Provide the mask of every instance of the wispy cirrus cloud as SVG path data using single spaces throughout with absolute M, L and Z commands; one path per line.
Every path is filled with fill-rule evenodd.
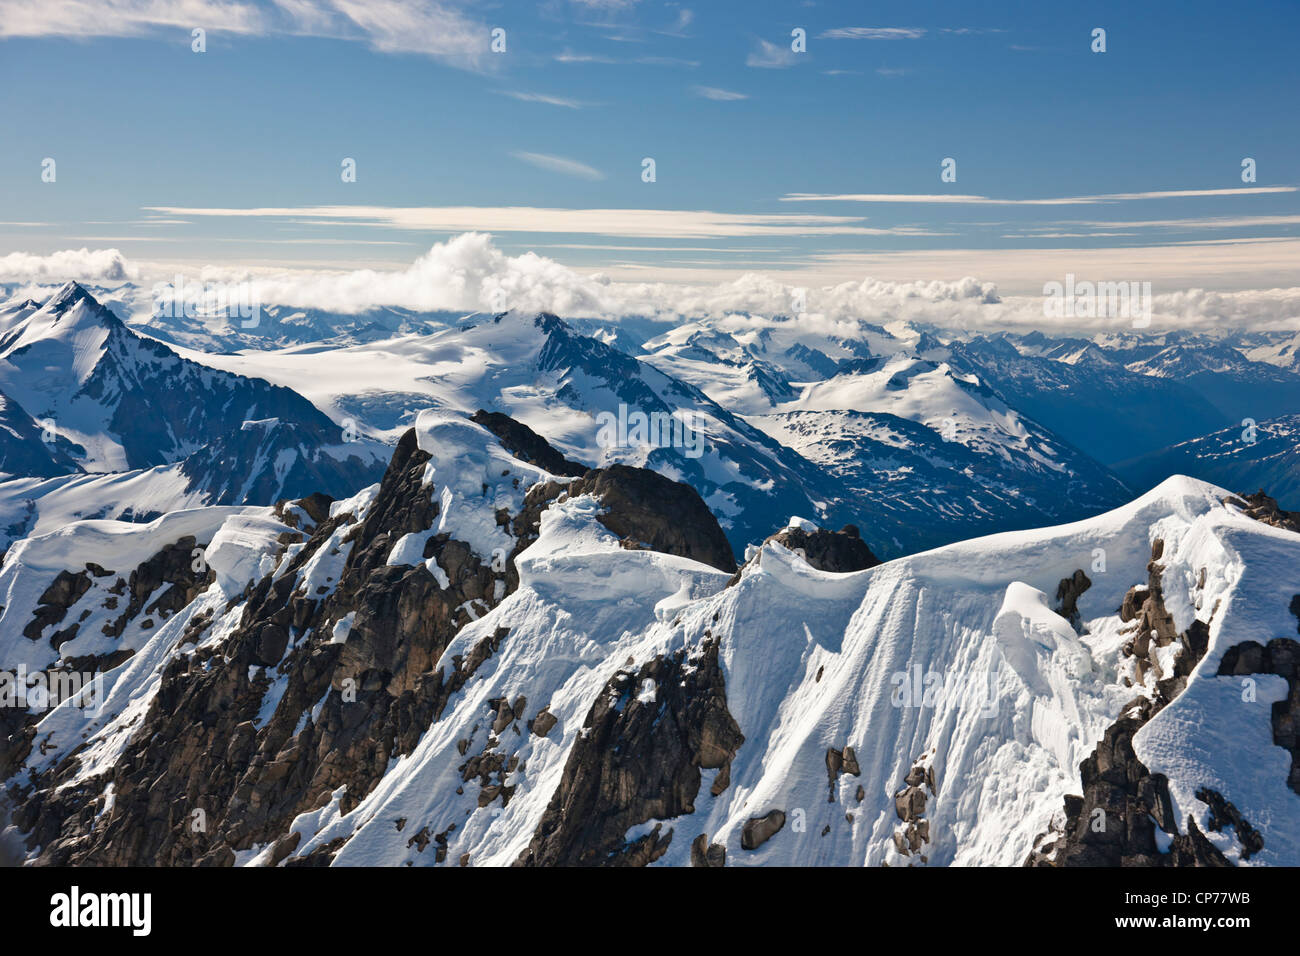
M 696 95 L 703 98 L 721 102 L 747 100 L 748 94 L 741 93 L 720 88 L 705 86 L 694 86 L 691 91 Z
M 758 48 L 749 54 L 746 60 L 746 65 L 755 68 L 778 69 L 792 67 L 796 61 L 796 55 L 789 46 L 774 43 L 759 39 Z
M 595 181 L 606 179 L 605 174 L 593 167 L 573 159 L 547 154 L 524 151 L 516 151 L 511 153 L 515 158 L 538 168 L 568 176 Z
M 503 95 L 525 102 L 531 102 L 572 109 L 582 109 L 588 104 L 575 99 L 531 92 L 519 91 L 502 91 Z
M 580 53 L 569 50 L 553 55 L 554 62 L 569 64 L 605 64 L 610 65 L 620 63 L 618 59 L 607 55 L 599 54 Z
M 818 39 L 879 40 L 918 39 L 924 37 L 927 31 L 923 28 L 898 28 L 890 27 L 886 28 L 868 27 L 841 27 L 827 30 L 818 35 Z
M 933 204 L 1027 206 L 1080 205 L 1155 199 L 1218 197 L 1286 193 L 1296 192 L 1298 187 L 1290 186 L 1153 191 L 1052 198 L 1004 199 L 975 195 L 951 194 L 850 194 L 791 193 L 779 198 L 784 202 L 817 202 L 826 201 L 876 203 L 904 203 Z
M 147 207 L 147 211 L 168 215 L 199 217 L 276 219 L 325 225 L 352 224 L 447 233 L 468 232 L 582 234 L 628 237 L 699 238 L 841 235 L 886 236 L 941 236 L 917 227 L 876 228 L 864 226 L 862 217 L 806 215 L 721 213 L 703 210 L 639 209 L 571 209 L 532 207 L 434 207 L 318 206 L 306 207 L 210 208 L 180 207 Z
M 480 69 L 487 61 L 490 34 L 488 26 L 469 15 L 458 3 L 445 0 L 279 0 L 254 2 L 241 0 L 5 0 L 0 18 L 0 37 L 62 36 L 76 38 L 149 36 L 171 30 L 221 32 L 246 35 L 303 35 L 364 42 L 379 53 L 424 55 L 467 69 Z
M 653 30 L 652 32 L 671 37 L 683 38 L 688 36 L 687 30 L 694 21 L 694 12 L 687 8 L 679 8 L 674 23 L 667 27 Z
M 408 53 L 425 55 L 465 67 L 478 68 L 488 56 L 490 33 L 488 25 L 472 19 L 464 12 L 452 5 L 432 0 L 321 0 L 316 9 L 323 14 L 330 6 L 345 18 L 349 27 L 354 27 L 362 32 L 372 48 L 382 53 Z
M 245 34 L 263 33 L 270 29 L 272 11 L 258 4 L 220 0 L 5 0 L 0 18 L 0 36 L 133 37 L 168 27 L 189 29 L 195 27 Z
M 1260 216 L 1231 216 L 1112 222 L 1108 221 L 1065 221 L 1060 224 L 1099 228 L 1121 228 L 1216 229 L 1249 228 L 1264 226 L 1287 226 L 1300 224 L 1300 215 L 1264 215 Z

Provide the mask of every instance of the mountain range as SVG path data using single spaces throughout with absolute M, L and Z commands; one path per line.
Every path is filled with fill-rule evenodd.
M 1285 510 L 1300 492 L 1294 444 L 1300 392 L 1293 333 L 975 333 L 906 324 L 738 314 L 680 322 L 572 320 L 549 314 L 337 316 L 271 308 L 256 333 L 115 312 L 134 293 L 68 285 L 0 302 L 0 695 L 14 690 L 10 674 L 83 683 L 61 697 L 0 707 L 0 855 L 36 865 L 1139 865 L 1300 865 L 1300 514 Z

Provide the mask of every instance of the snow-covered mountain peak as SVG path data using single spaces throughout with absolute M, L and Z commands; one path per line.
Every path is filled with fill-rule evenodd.
M 55 312 L 63 312 L 76 303 L 88 300 L 97 305 L 93 297 L 85 288 L 75 281 L 68 281 L 53 293 L 45 303 L 45 307 Z
M 40 349 L 43 359 L 53 363 L 57 359 L 88 374 L 98 359 L 104 344 L 114 326 L 121 327 L 120 321 L 94 299 L 85 289 L 75 282 L 69 282 L 62 287 L 39 308 L 14 325 L 0 341 L 0 360 L 7 360 L 19 353 L 34 349 Z

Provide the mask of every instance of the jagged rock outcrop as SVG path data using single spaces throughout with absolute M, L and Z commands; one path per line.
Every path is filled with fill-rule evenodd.
M 540 510 L 563 493 L 571 498 L 590 493 L 607 509 L 597 520 L 621 539 L 626 548 L 643 548 L 688 557 L 727 572 L 736 571 L 735 557 L 716 519 L 694 489 L 682 482 L 675 482 L 651 470 L 616 464 L 603 468 L 589 470 L 570 483 L 548 482 L 531 488 L 525 510 Z
M 779 809 L 773 809 L 762 816 L 751 818 L 742 826 L 741 841 L 741 849 L 749 851 L 756 850 L 774 836 L 784 827 L 786 820 L 786 813 Z
M 1134 622 L 1134 635 L 1124 644 L 1123 653 L 1132 660 L 1137 683 L 1148 686 L 1151 692 L 1129 702 L 1090 755 L 1080 765 L 1081 796 L 1067 795 L 1061 824 L 1038 838 L 1026 866 L 1228 866 L 1230 861 L 1204 835 L 1189 814 L 1184 833 L 1180 832 L 1164 774 L 1152 773 L 1136 755 L 1131 741 L 1138 730 L 1185 689 L 1187 677 L 1208 650 L 1209 624 L 1196 618 L 1185 632 L 1178 634 L 1163 599 L 1162 564 L 1164 542 L 1158 539 L 1153 544 L 1147 585 L 1133 587 L 1126 595 L 1119 615 L 1124 622 Z M 1179 641 L 1170 673 L 1162 672 L 1156 650 Z M 1168 851 L 1162 852 L 1157 842 L 1157 829 L 1163 832 Z M 1197 603 L 1206 578 L 1202 574 L 1197 586 Z
M 1271 712 L 1274 744 L 1291 752 L 1292 761 L 1286 785 L 1300 795 L 1300 643 L 1291 638 L 1276 638 L 1263 645 L 1251 640 L 1231 647 L 1225 653 L 1218 670 L 1219 675 L 1248 676 L 1258 674 L 1271 674 L 1284 678 L 1288 685 L 1288 694 L 1284 699 L 1274 703 Z M 1300 594 L 1291 601 L 1290 609 L 1300 620 Z
M 932 749 L 914 761 L 903 781 L 903 785 L 894 795 L 895 812 L 900 822 L 893 834 L 894 848 L 901 856 L 911 858 L 908 865 L 929 863 L 926 848 L 932 841 L 930 821 L 926 816 L 929 802 L 938 797 L 938 788 L 932 764 L 936 751 Z
M 691 844 L 691 866 L 696 867 L 717 868 L 724 867 L 726 862 L 726 849 L 724 845 L 709 842 L 707 834 L 700 833 Z
M 536 538 L 541 512 L 562 494 L 593 493 L 605 508 L 600 520 L 629 545 L 722 562 L 731 555 L 717 523 L 692 488 L 636 468 L 589 470 L 576 482 L 546 481 L 547 494 L 528 493 L 518 515 L 497 510 L 497 525 L 517 539 L 505 564 L 434 528 L 442 509 L 438 480 L 412 429 L 402 437 L 380 484 L 362 513 L 330 513 L 331 499 L 321 494 L 277 507 L 276 515 L 296 532 L 282 536 L 278 569 L 247 587 L 225 610 L 239 614 L 233 633 L 212 641 L 213 608 L 191 619 L 122 757 L 104 775 L 77 779 L 78 750 L 16 790 L 15 821 L 43 865 L 230 865 L 239 853 L 268 846 L 271 860 L 289 865 L 329 863 L 339 841 L 297 858 L 297 837 L 286 832 L 293 817 L 335 801 L 348 813 L 376 785 L 394 758 L 410 752 L 459 690 L 510 636 L 505 626 L 439 668 L 439 659 L 461 628 L 503 600 L 519 583 L 512 558 Z M 643 665 L 638 681 L 658 679 L 660 703 L 590 718 L 613 735 L 640 741 L 654 756 L 644 765 L 664 774 L 662 794 L 634 786 L 640 804 L 614 808 L 597 786 L 582 822 L 624 835 L 612 820 L 639 815 L 644 808 L 688 806 L 698 789 L 700 768 L 724 767 L 742 738 L 726 711 L 715 645 L 698 660 L 656 660 Z M 181 539 L 135 570 L 120 589 L 126 618 L 142 609 L 166 617 L 186 606 L 213 577 L 191 565 L 192 540 Z M 463 786 L 477 785 L 479 805 L 509 802 L 516 758 L 495 747 L 495 736 L 527 726 L 539 737 L 554 731 L 556 717 L 522 698 L 494 701 L 493 736 L 461 765 Z M 563 856 L 595 846 L 585 834 L 571 841 L 568 820 L 536 844 L 539 856 Z M 623 863 L 649 862 L 668 845 L 672 833 L 640 839 L 621 853 Z M 388 563 L 407 535 L 424 537 L 419 556 Z M 579 757 L 568 785 L 583 794 L 588 780 Z M 445 855 L 449 827 L 430 831 L 435 852 Z M 516 437 L 522 433 L 497 421 L 497 427 Z M 531 445 L 532 458 L 552 458 Z M 643 724 L 625 720 L 654 712 Z M 172 586 L 147 604 L 164 582 Z M 68 579 L 57 592 L 76 591 Z
M 103 632 L 111 636 L 121 636 L 128 622 L 133 620 L 142 612 L 164 620 L 191 602 L 197 594 L 211 582 L 212 574 L 203 562 L 195 560 L 196 539 L 192 536 L 184 536 L 166 546 L 130 572 L 126 587 L 127 605 L 118 617 L 104 626 Z M 165 586 L 169 586 L 153 601 L 148 599 Z
M 828 778 L 828 802 L 835 802 L 835 789 L 838 778 L 842 774 L 857 776 L 861 773 L 860 767 L 853 747 L 847 746 L 842 750 L 835 748 L 827 748 L 825 760 Z
M 106 623 L 102 612 L 95 622 L 101 634 L 115 640 L 121 639 L 129 624 L 137 620 L 142 631 L 147 631 L 189 603 L 211 583 L 213 575 L 201 560 L 196 562 L 195 537 L 183 536 L 163 546 L 124 577 L 96 563 L 87 561 L 80 571 L 60 570 L 39 597 L 21 632 L 30 641 L 46 641 L 53 653 L 45 670 L 49 680 L 63 674 L 84 681 L 84 675 L 108 672 L 131 658 L 137 650 L 128 644 L 92 653 L 66 654 L 63 648 L 91 626 L 87 621 L 96 611 L 110 613 Z M 36 722 L 44 713 L 33 708 L 29 706 L 0 708 L 0 781 L 9 777 L 32 751 Z M 67 617 L 72 608 L 79 608 L 74 620 Z
M 1300 533 L 1300 512 L 1290 512 L 1280 509 L 1276 501 L 1261 489 L 1255 493 L 1225 498 L 1223 502 L 1240 508 L 1251 518 L 1273 526 Z
M 569 755 L 560 783 L 519 865 L 642 865 L 665 853 L 675 830 L 661 835 L 658 828 L 628 844 L 623 837 L 632 826 L 694 812 L 700 793 L 703 769 L 726 769 L 745 737 L 727 709 L 725 684 L 718 658 L 718 640 L 710 636 L 693 657 L 682 651 L 670 657 L 659 656 L 634 669 L 621 670 L 609 680 L 584 720 L 582 734 Z
M 526 425 L 502 413 L 480 409 L 471 417 L 472 421 L 485 427 L 495 435 L 505 449 L 520 460 L 536 465 L 557 476 L 580 477 L 591 469 L 587 466 L 567 459 L 543 438 Z
M 75 573 L 65 570 L 59 572 L 52 583 L 40 596 L 32 618 L 23 628 L 22 634 L 30 640 L 39 640 L 44 629 L 62 622 L 71 606 L 79 600 L 91 586 L 89 574 L 85 571 Z M 59 632 L 50 639 L 56 650 L 57 646 L 73 634 Z
M 238 850 L 275 839 L 297 813 L 320 805 L 342 786 L 345 807 L 362 797 L 383 773 L 391 756 L 410 751 L 457 679 L 429 670 L 467 616 L 461 605 L 492 593 L 493 572 L 475 558 L 448 563 L 449 588 L 444 590 L 423 564 L 389 566 L 386 561 L 398 537 L 429 529 L 439 510 L 423 483 L 425 455 L 411 431 L 401 440 L 365 520 L 343 513 L 323 522 L 280 572 L 259 581 L 248 596 L 238 630 L 219 648 L 201 647 L 172 661 L 139 732 L 106 780 L 97 780 L 55 793 L 42 788 L 14 814 L 20 826 L 31 829 L 28 845 L 42 845 L 41 862 L 113 864 L 229 864 Z M 329 554 L 345 558 L 338 581 L 325 596 L 296 589 L 300 571 Z M 97 810 L 95 796 L 111 781 L 115 800 L 106 820 L 89 829 L 87 815 Z M 346 642 L 332 642 L 333 627 L 348 614 L 353 614 Z M 432 538 L 425 550 L 439 556 L 451 542 Z M 281 696 L 269 717 L 262 708 L 273 687 Z M 54 772 L 53 782 L 71 771 L 70 758 Z
M 789 527 L 771 536 L 767 540 L 774 541 L 799 554 L 813 567 L 827 572 L 851 572 L 873 567 L 881 563 L 862 539 L 857 526 L 847 525 L 837 533 L 821 528 L 811 531 L 798 527 Z
M 1076 631 L 1080 631 L 1082 624 L 1077 605 L 1078 600 L 1091 586 L 1092 582 L 1081 569 L 1077 569 L 1071 577 L 1061 579 L 1058 585 L 1056 596 L 1056 609 L 1058 613 L 1069 621 Z

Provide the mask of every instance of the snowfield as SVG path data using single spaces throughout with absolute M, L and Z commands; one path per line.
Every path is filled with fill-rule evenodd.
M 458 825 L 448 844 L 450 860 L 467 853 L 475 865 L 507 865 L 519 857 L 535 830 L 594 698 L 619 668 L 699 643 L 706 628 L 721 634 L 728 706 L 746 737 L 731 768 L 731 787 L 710 798 L 707 772 L 692 815 L 664 822 L 676 835 L 660 865 L 687 864 L 691 839 L 701 832 L 728 847 L 728 864 L 906 865 L 895 847 L 895 796 L 918 759 L 932 767 L 939 790 L 927 807 L 930 865 L 1019 865 L 1078 784 L 1077 766 L 1138 689 L 1123 686 L 1116 611 L 1130 585 L 1143 581 L 1153 539 L 1166 541 L 1166 592 L 1181 629 L 1194 614 L 1210 620 L 1211 647 L 1182 696 L 1141 731 L 1151 769 L 1170 774 L 1181 818 L 1192 813 L 1205 830 L 1205 806 L 1189 796 L 1203 780 L 1212 781 L 1262 832 L 1266 849 L 1250 863 L 1300 864 L 1300 797 L 1286 787 L 1288 753 L 1272 744 L 1267 715 L 1285 682 L 1265 676 L 1256 702 L 1242 703 L 1239 679 L 1212 676 L 1225 645 L 1296 632 L 1286 602 L 1300 589 L 1299 538 L 1245 518 L 1221 503 L 1222 489 L 1176 477 L 1134 503 L 1096 519 L 1056 528 L 987 537 L 844 575 L 819 572 L 779 545 L 769 543 L 732 588 L 718 572 L 679 558 L 622 549 L 592 520 L 594 505 L 575 499 L 545 515 L 542 538 L 520 558 L 521 589 L 458 636 L 445 660 L 506 625 L 511 636 L 421 742 L 350 815 L 312 813 L 294 823 L 308 838 L 298 852 L 350 835 L 335 865 L 392 865 L 427 862 L 393 820 Z M 556 732 L 519 742 L 518 794 L 505 808 L 478 809 L 472 795 L 456 795 L 459 740 L 482 741 L 492 720 L 488 700 L 522 696 L 560 718 Z M 1108 563 L 1078 604 L 1087 632 L 1081 639 L 1045 600 L 1061 578 L 1090 565 L 1100 548 Z M 772 809 L 785 811 L 787 825 L 756 852 L 739 849 L 742 825 Z M 854 747 L 861 773 L 839 775 L 829 803 L 825 753 L 830 748 Z M 1203 566 L 1211 570 L 1199 612 L 1190 604 L 1193 582 Z M 919 674 L 927 690 L 937 677 L 947 692 L 905 699 Z M 1207 740 L 1197 719 L 1211 715 L 1224 729 Z M 1229 852 L 1230 836 L 1214 834 Z
M 1214 676 L 1223 652 L 1233 644 L 1296 634 L 1288 602 L 1300 589 L 1300 536 L 1255 522 L 1223 502 L 1223 489 L 1177 476 L 1121 509 L 1071 525 L 974 539 L 843 575 L 820 571 L 774 541 L 753 554 L 737 579 L 686 558 L 626 548 L 596 520 L 602 507 L 591 497 L 562 498 L 543 513 L 539 538 L 516 558 L 520 587 L 458 633 L 438 664 L 443 667 L 504 627 L 509 633 L 408 754 L 393 759 L 376 787 L 345 815 L 336 799 L 291 823 L 302 837 L 296 857 L 343 838 L 333 865 L 427 865 L 434 857 L 411 844 L 414 830 L 449 831 L 447 860 L 507 866 L 526 850 L 559 783 L 588 713 L 612 676 L 681 650 L 696 661 L 709 634 L 718 639 L 727 706 L 746 739 L 731 762 L 729 786 L 711 797 L 717 771 L 705 771 L 692 814 L 632 827 L 631 840 L 659 825 L 674 838 L 656 865 L 688 864 L 696 835 L 726 846 L 728 865 L 1020 865 L 1079 785 L 1078 766 L 1129 701 L 1153 688 L 1127 685 L 1134 673 L 1119 651 L 1128 631 L 1116 612 L 1131 586 L 1144 584 L 1153 541 L 1162 540 L 1166 603 L 1180 632 L 1196 617 L 1209 623 L 1210 645 L 1182 695 L 1141 729 L 1136 746 L 1150 770 L 1167 774 L 1180 822 L 1190 814 L 1207 833 L 1206 807 L 1193 794 L 1211 785 L 1239 808 L 1265 839 L 1252 864 L 1300 865 L 1300 797 L 1285 785 L 1290 756 L 1272 742 L 1268 708 L 1287 690 L 1283 679 L 1259 675 L 1255 698 L 1246 701 L 1241 678 Z M 206 542 L 217 582 L 190 606 L 135 644 L 138 653 L 109 675 L 109 706 L 92 728 L 78 781 L 115 761 L 171 657 L 185 623 L 201 612 L 219 619 L 202 644 L 215 648 L 238 622 L 242 588 L 278 565 L 276 535 L 287 529 L 262 509 L 198 509 L 140 525 L 88 521 L 17 545 L 0 574 L 7 607 L 28 608 L 55 569 L 111 559 L 119 567 L 184 532 Z M 482 491 L 501 471 L 547 476 L 507 456 L 485 430 L 453 415 L 431 412 L 418 421 L 429 495 L 442 495 L 450 530 L 484 552 L 502 546 L 492 509 L 520 507 L 523 492 L 506 477 Z M 509 803 L 480 806 L 458 769 L 489 741 L 514 760 Z M 901 855 L 895 800 L 914 766 L 926 772 L 926 841 L 918 853 Z M 524 697 L 527 717 L 546 708 L 557 720 L 549 735 L 492 731 L 494 701 Z M 51 747 L 30 766 L 48 767 L 87 731 L 74 710 L 62 705 L 37 728 Z M 300 574 L 304 594 L 336 578 L 349 547 L 346 523 Z M 1080 632 L 1052 609 L 1057 583 L 1078 568 L 1093 581 L 1078 601 Z M 49 665 L 52 659 L 5 625 L 2 649 L 6 664 Z M 756 850 L 740 848 L 745 822 L 774 810 L 784 813 L 784 825 Z M 399 539 L 388 563 L 416 563 L 420 548 Z M 364 516 L 373 488 L 331 510 Z M 855 756 L 856 764 L 828 776 L 827 751 Z M 264 845 L 239 853 L 239 863 L 266 864 L 272 849 Z M 350 617 L 324 635 L 296 639 L 347 642 Z M 1210 834 L 1230 860 L 1241 857 L 1230 832 Z M 641 704 L 654 704 L 658 690 L 651 681 L 636 691 Z M 264 704 L 268 716 L 279 701 L 274 683 Z
M 817 571 L 782 546 L 769 543 L 730 588 L 724 574 L 682 558 L 624 549 L 594 520 L 599 508 L 589 499 L 565 500 L 544 514 L 541 538 L 519 557 L 520 589 L 462 631 L 444 654 L 443 664 L 503 626 L 510 635 L 409 754 L 395 761 L 379 785 L 346 816 L 329 807 L 299 817 L 293 827 L 305 836 L 297 855 L 344 837 L 335 865 L 389 865 L 429 863 L 397 819 L 439 830 L 454 822 L 447 857 L 485 865 L 512 864 L 529 844 L 596 696 L 614 674 L 657 655 L 698 648 L 708 629 L 720 637 L 728 707 L 745 736 L 722 795 L 709 797 L 707 771 L 692 814 L 662 823 L 676 835 L 661 864 L 685 864 L 697 833 L 728 847 L 728 864 L 903 865 L 919 861 L 897 853 L 895 799 L 912 765 L 929 766 L 937 787 L 926 808 L 929 865 L 1019 865 L 1078 784 L 1077 766 L 1139 688 L 1126 686 L 1117 609 L 1131 585 L 1143 583 L 1153 540 L 1164 540 L 1166 598 L 1180 631 L 1196 616 L 1210 623 L 1210 649 L 1176 702 L 1142 729 L 1142 751 L 1153 769 L 1170 775 L 1180 820 L 1192 814 L 1205 830 L 1205 806 L 1189 795 L 1210 780 L 1261 830 L 1266 849 L 1250 863 L 1300 864 L 1300 797 L 1286 787 L 1287 753 L 1273 745 L 1267 717 L 1285 682 L 1262 677 L 1257 700 L 1243 702 L 1239 680 L 1212 676 L 1224 649 L 1234 643 L 1296 633 L 1287 603 L 1300 589 L 1300 538 L 1246 518 L 1223 502 L 1222 489 L 1176 477 L 1131 504 L 1094 519 L 1039 531 L 1002 534 L 953 545 L 848 575 Z M 477 807 L 473 793 L 456 793 L 465 739 L 475 752 L 490 732 L 493 699 L 521 697 L 559 719 L 549 736 L 501 734 L 501 745 L 520 760 L 509 781 L 519 789 L 506 807 Z M 1079 600 L 1083 636 L 1047 606 L 1059 580 L 1082 567 L 1094 582 Z M 755 852 L 739 848 L 743 824 L 774 809 L 785 812 L 787 824 Z M 435 476 L 466 458 L 443 429 L 442 441 L 421 435 L 421 446 L 435 450 Z M 841 773 L 828 790 L 827 748 L 855 751 L 860 773 Z M 1197 609 L 1192 592 L 1202 568 L 1208 571 Z M 1232 856 L 1230 835 L 1214 834 Z
M 541 514 L 537 538 L 512 558 L 518 586 L 507 594 L 505 568 L 532 485 L 571 482 L 517 458 L 468 413 L 499 407 L 584 462 L 646 466 L 693 485 L 740 550 L 778 527 L 829 527 L 850 477 L 879 496 L 877 534 L 901 552 L 928 539 L 908 522 L 923 514 L 933 528 L 1005 514 L 1013 502 L 1041 521 L 1047 505 L 1068 498 L 1085 514 L 1125 492 L 1113 475 L 1003 399 L 990 385 L 914 337 L 909 356 L 896 335 L 864 325 L 857 350 L 832 335 L 813 339 L 692 325 L 647 343 L 640 361 L 549 317 L 508 313 L 473 324 L 322 351 L 314 346 L 226 355 L 166 353 L 146 367 L 161 377 L 173 365 L 224 387 L 244 374 L 294 388 L 334 421 L 309 446 L 260 409 L 221 442 L 247 441 L 254 470 L 280 493 L 290 465 L 343 460 L 333 427 L 388 441 L 413 426 L 419 452 L 430 456 L 413 500 L 437 504 L 432 525 L 367 539 L 388 579 L 423 566 L 444 593 L 458 571 L 438 557 L 448 536 L 498 577 L 450 613 L 461 626 L 430 671 L 466 674 L 406 752 L 376 765 L 377 782 L 364 794 L 337 789 L 270 842 L 237 848 L 239 865 L 269 865 L 328 849 L 334 865 L 511 865 L 531 850 L 584 745 L 596 709 L 650 708 L 671 723 L 674 688 L 648 679 L 621 696 L 608 690 L 656 659 L 684 660 L 682 687 L 717 655 L 728 711 L 744 738 L 725 765 L 704 770 L 689 813 L 632 824 L 624 841 L 673 834 L 653 865 L 691 865 L 693 840 L 725 848 L 727 865 L 1020 866 L 1065 819 L 1065 797 L 1081 792 L 1080 765 L 1138 697 L 1156 700 L 1179 646 L 1153 647 L 1154 671 L 1141 671 L 1130 652 L 1139 624 L 1119 611 L 1155 566 L 1176 632 L 1206 624 L 1209 646 L 1174 699 L 1136 732 L 1132 746 L 1149 772 L 1165 775 L 1180 834 L 1193 824 L 1230 862 L 1300 866 L 1300 797 L 1288 784 L 1292 755 L 1274 742 L 1273 704 L 1287 697 L 1287 680 L 1270 674 L 1218 675 L 1226 654 L 1242 643 L 1297 637 L 1300 536 L 1247 517 L 1216 485 L 1177 475 L 1119 508 L 1073 523 L 972 538 L 848 573 L 823 572 L 775 540 L 750 549 L 738 575 L 621 539 L 600 521 L 606 506 L 590 495 L 559 494 Z M 95 474 L 12 478 L 0 493 L 0 670 L 104 665 L 104 699 L 90 716 L 67 700 L 44 715 L 9 785 L 77 758 L 61 789 L 99 786 L 135 742 L 171 666 L 221 667 L 259 584 L 293 575 L 292 593 L 310 601 L 363 593 L 339 588 L 379 484 L 329 506 L 324 542 L 297 565 L 314 527 L 304 507 L 212 507 L 186 478 L 200 453 L 172 440 L 165 464 L 129 467 L 106 405 L 92 405 L 81 386 L 107 354 L 103 328 L 135 351 L 139 344 L 78 298 L 13 314 L 0 362 L 0 386 L 36 415 L 52 410 Z M 698 412 L 709 440 L 704 456 L 600 442 L 597 414 L 623 406 Z M 281 715 L 292 669 L 263 661 L 240 679 L 254 687 L 250 734 L 288 715 L 294 738 L 317 723 L 334 689 Z M 348 612 L 290 631 L 282 663 L 299 650 L 350 653 L 366 630 L 364 597 Z M 1220 793 L 1263 838 L 1251 854 L 1198 794 Z M 466 760 L 491 752 L 504 762 L 502 787 L 476 786 Z M 1089 579 L 1073 618 L 1063 614 L 1058 586 L 1080 571 Z M 64 367 L 43 405 L 37 360 Z M 203 475 L 237 481 L 216 452 Z M 468 673 L 460 665 L 488 643 L 493 650 Z M 1095 346 L 1086 344 L 1065 358 L 1086 365 Z M 111 785 L 98 793 L 100 815 L 113 808 Z M 375 440 L 357 458 L 379 466 Z

